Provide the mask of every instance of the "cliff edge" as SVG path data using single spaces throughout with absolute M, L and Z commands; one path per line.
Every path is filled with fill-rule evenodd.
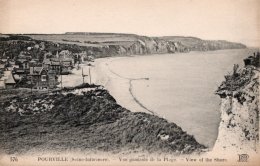
M 259 134 L 259 72 L 259 61 L 260 57 L 259 52 L 251 56 L 244 60 L 245 66 L 240 70 L 238 65 L 234 65 L 233 73 L 225 76 L 225 80 L 220 86 L 216 92 L 221 98 L 221 106 L 220 110 L 221 114 L 221 121 L 219 126 L 219 130 L 218 137 L 214 146 L 213 151 L 223 151 L 230 152 L 243 153 L 258 152 Z

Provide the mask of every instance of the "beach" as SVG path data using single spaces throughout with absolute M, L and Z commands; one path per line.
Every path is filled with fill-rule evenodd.
M 91 79 L 92 83 L 103 85 L 116 100 L 118 104 L 134 112 L 144 112 L 157 115 L 177 124 L 185 131 L 190 134 L 194 135 L 197 141 L 206 145 L 210 148 L 212 148 L 217 137 L 220 118 L 219 108 L 220 104 L 220 99 L 214 93 L 218 86 L 224 79 L 224 75 L 231 71 L 233 64 L 242 64 L 244 58 L 251 54 L 253 50 L 247 49 L 242 49 L 238 50 L 222 50 L 218 51 L 182 53 L 159 55 L 139 56 L 104 58 L 96 59 L 92 66 L 81 65 L 84 74 L 88 74 L 89 68 L 91 72 Z M 74 69 L 73 75 L 67 76 L 63 76 L 63 86 L 69 86 L 78 85 L 83 82 L 82 75 L 82 69 L 78 70 Z M 84 81 L 89 83 L 89 76 L 86 76 Z

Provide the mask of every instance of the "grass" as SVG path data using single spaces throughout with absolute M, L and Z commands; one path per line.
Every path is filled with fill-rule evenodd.
M 48 34 L 44 35 L 36 34 L 32 34 L 28 35 L 25 35 L 34 39 L 39 40 L 43 40 L 55 42 L 60 43 L 71 44 L 75 44 L 83 46 L 97 46 L 108 45 L 109 43 L 114 44 L 115 41 L 118 44 L 122 42 L 130 42 L 137 41 L 137 37 L 136 37 L 132 35 L 111 34 L 105 34 L 107 35 L 99 34 L 92 34 L 88 35 L 76 34 Z M 97 44 L 89 43 L 87 42 L 97 42 Z

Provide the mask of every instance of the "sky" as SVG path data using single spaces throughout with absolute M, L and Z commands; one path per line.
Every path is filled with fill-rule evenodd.
M 225 40 L 244 43 L 249 46 L 260 46 L 260 0 L 0 0 L 0 33 L 53 33 L 76 32 L 101 32 L 124 33 L 132 33 L 140 35 L 155 36 L 195 36 L 203 39 L 216 40 Z

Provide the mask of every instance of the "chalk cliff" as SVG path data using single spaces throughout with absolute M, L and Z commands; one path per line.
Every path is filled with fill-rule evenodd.
M 222 151 L 238 153 L 253 153 L 258 151 L 259 133 L 259 67 L 259 53 L 244 60 L 246 65 L 240 70 L 238 65 L 234 65 L 233 74 L 225 76 L 225 80 L 218 89 L 216 93 L 221 97 L 221 106 L 220 110 L 221 114 L 221 121 L 219 126 L 219 130 L 218 137 L 214 146 L 213 151 Z
M 246 46 L 242 44 L 220 40 L 204 40 L 194 37 L 175 36 L 157 37 L 140 36 L 133 34 L 100 33 L 78 33 L 70 32 L 72 33 L 58 34 L 24 34 L 16 35 L 18 34 L 0 35 L 0 59 L 3 54 L 10 57 L 17 57 L 21 51 L 24 51 L 36 58 L 42 57 L 47 52 L 52 52 L 53 55 L 63 50 L 68 50 L 74 53 L 86 52 L 91 55 L 97 58 L 103 57 L 118 56 L 140 55 L 153 54 L 166 54 L 178 52 L 200 51 L 204 51 L 226 49 L 239 49 L 246 48 Z M 29 51 L 28 48 L 32 48 Z

